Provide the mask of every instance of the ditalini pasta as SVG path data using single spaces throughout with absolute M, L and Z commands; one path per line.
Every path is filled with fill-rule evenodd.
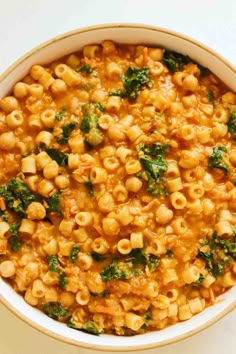
M 98 45 L 88 45 L 80 52 L 72 54 L 46 66 L 34 65 L 29 74 L 14 86 L 11 95 L 0 99 L 0 275 L 30 304 L 54 319 L 65 323 L 72 328 L 95 334 L 105 333 L 129 335 L 162 329 L 178 322 L 187 320 L 217 302 L 217 296 L 236 284 L 236 94 L 232 92 L 212 73 L 186 56 L 160 48 L 117 44 L 108 40 Z

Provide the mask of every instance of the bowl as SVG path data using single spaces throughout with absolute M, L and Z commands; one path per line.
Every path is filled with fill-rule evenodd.
M 151 26 L 135 24 L 107 24 L 79 29 L 57 37 L 37 47 L 18 60 L 0 76 L 0 86 L 1 98 L 10 92 L 14 84 L 22 79 L 29 71 L 33 64 L 47 64 L 65 55 L 79 50 L 87 44 L 100 43 L 107 38 L 119 43 L 157 45 L 187 55 L 203 66 L 207 67 L 233 91 L 236 91 L 236 69 L 222 57 L 204 45 L 194 40 L 176 32 L 161 28 Z M 51 319 L 41 312 L 27 304 L 4 280 L 0 279 L 0 300 L 6 307 L 18 317 L 34 328 L 56 339 L 76 346 L 95 350 L 112 351 L 129 351 L 140 350 L 162 346 L 175 342 L 190 336 L 208 327 L 234 309 L 236 305 L 236 285 L 218 298 L 215 304 L 188 320 L 174 325 L 161 330 L 129 337 L 120 337 L 109 335 L 96 336 L 71 329 L 62 324 Z

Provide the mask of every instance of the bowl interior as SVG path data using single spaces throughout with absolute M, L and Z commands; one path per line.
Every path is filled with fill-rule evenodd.
M 84 45 L 92 43 L 99 43 L 106 39 L 111 39 L 116 42 L 131 44 L 144 44 L 164 47 L 188 55 L 193 59 L 202 65 L 207 67 L 229 86 L 232 90 L 236 91 L 236 71 L 228 62 L 209 49 L 198 43 L 188 38 L 176 33 L 163 29 L 150 27 L 143 25 L 106 25 L 82 29 L 63 35 L 45 43 L 28 53 L 9 68 L 0 78 L 0 87 L 1 97 L 7 95 L 11 90 L 14 84 L 22 79 L 29 71 L 30 67 L 34 64 L 47 64 L 67 54 L 80 50 Z M 123 351 L 146 349 L 168 344 L 191 335 L 205 328 L 234 308 L 236 304 L 236 287 L 233 288 L 219 298 L 216 304 L 189 320 L 175 325 L 160 331 L 132 337 L 115 337 L 110 335 L 94 336 L 68 328 L 64 325 L 49 318 L 45 315 L 27 304 L 19 295 L 15 293 L 7 283 L 0 279 L 0 299 L 7 307 L 23 320 L 34 327 L 47 334 L 68 343 L 92 349 L 102 350 Z

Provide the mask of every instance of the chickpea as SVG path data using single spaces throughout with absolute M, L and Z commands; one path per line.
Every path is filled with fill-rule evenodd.
M 8 96 L 3 98 L 0 100 L 0 106 L 4 112 L 9 113 L 13 111 L 18 109 L 18 102 L 16 98 L 12 96 Z
M 37 202 L 32 202 L 28 207 L 26 211 L 26 212 L 28 219 L 33 220 L 39 220 L 44 219 L 46 215 L 46 211 L 44 206 L 41 203 Z
M 16 143 L 16 139 L 14 133 L 12 132 L 5 132 L 0 135 L 0 149 L 7 150 L 11 150 L 15 147 Z
M 52 83 L 51 88 L 52 93 L 56 95 L 65 93 L 67 89 L 67 85 L 66 84 L 63 80 L 59 79 L 57 79 Z
M 102 226 L 104 233 L 110 236 L 113 236 L 118 234 L 120 230 L 120 228 L 119 224 L 116 219 L 107 217 L 108 218 L 104 218 L 102 222 Z
M 60 175 L 55 178 L 55 182 L 56 186 L 60 189 L 64 189 L 69 187 L 70 183 L 70 181 L 69 176 L 61 175 Z
M 43 171 L 44 177 L 48 179 L 54 178 L 58 176 L 59 171 L 59 167 L 56 161 L 53 160 L 53 161 L 48 162 L 44 168 Z
M 136 193 L 142 188 L 142 184 L 143 184 L 141 180 L 138 178 L 133 176 L 128 178 L 127 179 L 125 183 L 125 186 L 128 191 Z
M 186 90 L 191 91 L 193 92 L 197 90 L 198 86 L 198 79 L 193 75 L 189 75 L 185 77 L 183 81 L 183 88 Z
M 15 273 L 16 269 L 15 271 L 15 266 L 13 262 L 8 260 L 3 262 L 0 265 L 0 272 L 1 276 L 7 278 L 12 277 Z
M 98 201 L 98 206 L 101 211 L 105 212 L 109 212 L 113 210 L 114 208 L 114 200 L 111 194 L 109 193 L 104 193 Z
M 14 95 L 18 98 L 23 98 L 27 96 L 28 94 L 28 88 L 27 84 L 26 84 L 22 82 L 19 82 L 15 84 L 14 89 Z

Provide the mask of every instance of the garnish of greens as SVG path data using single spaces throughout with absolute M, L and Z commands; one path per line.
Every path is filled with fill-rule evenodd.
M 228 127 L 228 131 L 231 135 L 232 139 L 236 140 L 236 110 L 232 110 L 234 111 L 231 111 L 227 124 Z
M 158 266 L 160 262 L 159 258 L 154 255 L 145 253 L 145 249 L 133 249 L 127 258 L 114 258 L 111 263 L 102 270 L 100 274 L 103 281 L 107 282 L 111 280 L 115 280 L 128 279 L 132 278 L 134 276 L 138 276 L 142 275 L 144 270 L 147 265 L 150 272 L 154 271 Z
M 155 196 L 163 195 L 168 196 L 168 194 L 165 183 L 165 180 L 163 176 L 166 171 L 168 166 L 165 157 L 166 153 L 168 152 L 170 147 L 167 143 L 165 146 L 158 143 L 153 144 L 149 145 L 144 144 L 139 147 L 139 152 L 143 153 L 139 159 L 144 170 L 137 174 L 138 177 L 143 179 L 143 180 L 147 181 L 147 192 Z
M 72 316 L 68 324 L 68 327 L 88 333 L 95 335 L 103 334 L 104 332 L 102 328 L 96 323 L 94 321 L 90 321 L 83 323 L 81 328 L 77 328 Z
M 208 99 L 209 103 L 211 103 L 214 107 L 214 92 L 211 90 L 210 89 L 207 93 L 207 95 L 206 95 Z
M 212 235 L 206 239 L 205 244 L 199 249 L 198 256 L 204 260 L 206 269 L 210 272 L 216 277 L 220 276 L 220 275 L 224 274 L 226 265 L 236 260 L 236 228 L 233 228 L 233 235 L 230 241 L 229 239 L 226 240 L 218 235 L 215 230 Z
M 10 233 L 10 237 L 8 239 L 8 243 L 9 241 L 10 248 L 12 252 L 18 252 L 23 243 L 23 241 L 20 237 L 18 229 L 19 229 L 21 222 L 19 222 L 15 224 L 10 224 L 9 233 Z
M 83 65 L 79 68 L 75 70 L 78 72 L 90 74 L 94 72 L 92 71 L 94 71 L 90 65 L 86 64 Z
M 66 167 L 68 164 L 68 154 L 58 150 L 51 148 L 47 147 L 49 148 L 45 148 L 45 150 L 47 153 L 51 158 L 53 160 L 57 162 L 59 166 L 64 167 Z
M 68 283 L 69 282 L 65 272 L 61 269 L 60 264 L 58 258 L 54 255 L 50 255 L 46 257 L 49 265 L 49 271 L 53 272 L 58 273 L 58 284 L 61 289 L 65 289 L 65 288 Z
M 62 136 L 60 137 L 56 137 L 57 142 L 61 145 L 63 145 L 67 144 L 69 139 L 70 135 L 77 125 L 77 122 L 70 122 L 70 123 L 66 125 L 61 127 L 62 131 Z
M 70 315 L 69 314 L 68 310 L 64 309 L 60 303 L 58 302 L 50 302 L 46 304 L 45 304 L 43 308 L 44 312 L 51 318 L 55 319 L 56 320 L 64 318 L 66 318 Z
M 98 120 L 101 113 L 102 112 L 104 112 L 104 108 L 101 103 L 95 103 L 93 104 L 88 104 L 84 105 L 83 110 L 84 114 L 83 119 L 80 126 L 80 130 L 85 134 L 85 142 L 87 146 L 88 150 L 98 145 L 102 142 L 104 137 L 103 136 L 102 132 L 98 125 Z
M 79 254 L 80 248 L 77 246 L 73 246 L 69 256 L 69 259 L 71 263 L 76 263 L 78 252 Z
M 56 212 L 60 214 L 61 215 L 63 214 L 61 210 L 60 199 L 61 193 L 62 192 L 58 191 L 50 197 L 45 199 L 45 200 L 47 204 L 46 212 L 47 214 L 52 212 Z
M 0 191 L 0 195 L 4 200 L 6 204 L 7 209 L 8 209 L 15 213 L 17 216 L 22 218 L 26 216 L 26 210 L 31 203 L 32 202 L 37 200 L 38 199 L 29 189 L 23 182 L 16 178 L 12 178 L 8 183 L 1 186 Z
M 165 50 L 162 61 L 167 66 L 171 73 L 175 73 L 175 72 L 183 70 L 184 66 L 189 63 L 191 62 L 195 63 L 194 62 L 188 55 L 184 55 L 178 52 Z M 200 65 L 196 63 L 196 64 L 200 70 L 200 75 L 201 77 L 205 77 L 211 74 L 210 70 L 207 68 Z
M 21 219 L 26 217 L 26 211 L 28 207 L 31 203 L 35 201 L 41 202 L 47 204 L 46 212 L 48 214 L 52 212 L 56 212 L 62 215 L 61 207 L 60 202 L 60 197 L 61 193 L 59 191 L 50 197 L 44 199 L 39 195 L 32 193 L 28 187 L 18 178 L 13 178 L 7 183 L 1 186 L 0 191 L 0 197 L 4 199 L 6 206 L 6 210 L 13 212 L 18 219 L 17 223 L 10 224 L 7 216 L 4 210 L 2 217 L 5 221 L 9 223 L 10 228 L 9 230 L 10 236 L 8 240 L 10 248 L 13 252 L 17 252 L 23 244 L 23 241 L 19 234 L 18 230 L 21 223 Z
M 142 87 L 152 87 L 153 83 L 153 82 L 150 78 L 149 72 L 149 68 L 147 67 L 141 68 L 141 69 L 133 67 L 130 66 L 127 70 L 125 74 L 121 76 L 123 83 L 124 88 L 122 89 L 118 89 L 110 92 L 109 95 L 112 96 L 119 96 L 123 98 L 127 98 L 133 100 L 135 100 L 138 96 Z
M 162 61 L 167 66 L 169 70 L 173 73 L 177 71 L 181 71 L 185 65 L 192 61 L 190 57 L 177 52 L 165 50 Z
M 90 197 L 94 197 L 94 190 L 93 185 L 90 179 L 88 179 L 88 180 L 84 182 L 84 183 L 88 190 Z
M 58 121 L 61 121 L 63 118 L 64 113 L 68 111 L 67 110 L 66 108 L 62 108 L 60 112 L 59 112 L 55 115 L 55 119 Z
M 217 169 L 222 169 L 224 172 L 225 176 L 228 176 L 229 172 L 229 170 L 228 166 L 225 162 L 225 153 L 227 153 L 227 151 L 226 147 L 222 146 L 218 145 L 220 146 L 215 146 L 212 153 L 209 157 L 209 161 L 208 168 L 210 169 L 219 168 Z

